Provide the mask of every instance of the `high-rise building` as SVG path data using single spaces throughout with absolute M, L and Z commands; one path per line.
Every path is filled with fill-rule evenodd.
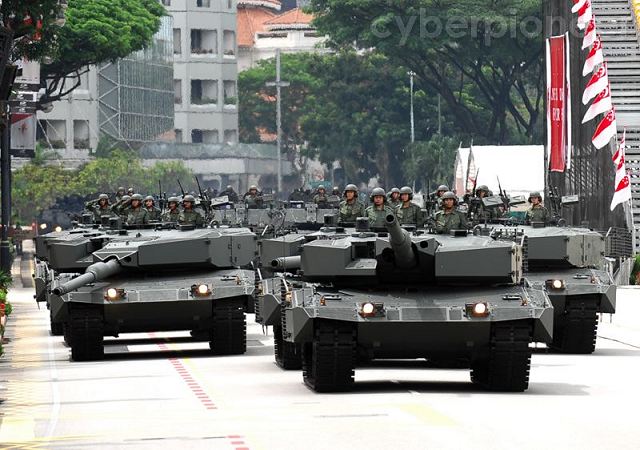
M 175 142 L 192 143 L 236 143 L 238 139 L 237 82 L 236 5 L 236 0 L 163 0 L 164 5 L 173 17 L 175 132 Z

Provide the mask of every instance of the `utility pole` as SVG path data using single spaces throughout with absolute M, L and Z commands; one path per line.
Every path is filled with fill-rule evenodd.
M 414 77 L 415 73 L 413 71 L 409 71 L 408 73 L 410 77 L 410 119 L 411 139 L 411 143 L 415 142 L 414 114 Z
M 438 134 L 441 135 L 441 96 L 439 93 L 438 96 Z
M 277 107 L 276 115 L 277 137 L 277 196 L 282 197 L 282 173 L 281 150 L 282 143 L 281 116 L 281 87 L 288 87 L 290 83 L 281 80 L 281 55 L 279 47 L 276 51 L 276 80 L 273 82 L 267 82 L 266 85 L 270 87 L 275 86 L 276 88 L 276 109 Z
M 2 225 L 0 241 L 0 269 L 7 273 L 11 273 L 10 247 L 8 231 L 10 226 L 10 220 L 11 206 L 10 193 L 11 185 L 10 180 L 11 172 L 10 149 L 10 119 L 8 103 L 5 101 L 0 101 L 0 111 L 2 126 L 2 133 L 0 142 L 1 146 L 0 164 L 1 186 L 1 221 Z

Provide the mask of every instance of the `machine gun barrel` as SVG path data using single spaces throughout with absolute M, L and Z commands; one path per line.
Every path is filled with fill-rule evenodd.
M 103 280 L 117 274 L 123 270 L 121 265 L 117 260 L 113 259 L 106 262 L 99 262 L 93 264 L 86 269 L 85 273 L 53 289 L 53 294 L 60 296 L 68 293 L 88 284 Z
M 271 267 L 276 270 L 300 269 L 301 265 L 301 256 L 297 256 L 293 256 L 281 257 L 271 260 Z
M 401 228 L 394 214 L 388 214 L 385 219 L 385 225 L 389 233 L 390 243 L 395 256 L 395 263 L 398 268 L 410 268 L 415 266 L 417 262 L 412 246 L 411 238 L 408 232 Z

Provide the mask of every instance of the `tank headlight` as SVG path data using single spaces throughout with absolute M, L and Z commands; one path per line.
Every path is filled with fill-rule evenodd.
M 46 223 L 42 223 L 41 225 L 40 223 L 40 229 L 45 230 L 47 228 L 47 224 Z
M 487 302 L 477 302 L 475 303 L 467 304 L 466 307 L 467 316 L 474 317 L 488 317 L 490 312 L 489 310 L 489 306 Z
M 207 284 L 200 284 L 196 285 L 194 284 L 191 288 L 191 292 L 193 296 L 200 297 L 205 297 L 210 296 L 212 291 L 211 290 Z
M 55 229 L 56 232 L 60 232 L 62 231 L 62 227 L 60 226 L 56 226 Z
M 359 312 L 360 317 L 379 317 L 385 315 L 384 305 L 383 303 L 379 303 L 365 302 L 360 305 Z
M 557 279 L 550 279 L 545 282 L 547 289 L 560 290 L 565 288 L 565 283 L 563 280 Z
M 126 296 L 125 290 L 120 288 L 108 288 L 105 292 L 104 299 L 110 301 L 115 301 L 120 300 L 125 298 Z

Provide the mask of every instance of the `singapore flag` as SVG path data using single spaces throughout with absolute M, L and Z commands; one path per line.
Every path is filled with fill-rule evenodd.
M 585 76 L 593 71 L 596 66 L 604 62 L 604 60 L 601 41 L 599 36 L 597 36 L 589 53 L 586 59 L 583 67 L 583 71 L 582 75 Z
M 586 105 L 588 102 L 603 90 L 609 85 L 607 71 L 607 67 L 606 62 L 601 65 L 599 69 L 594 73 L 584 89 L 582 99 L 582 103 Z
M 598 115 L 609 111 L 613 108 L 611 97 L 610 88 L 608 85 L 595 99 L 585 114 L 582 120 L 583 124 L 591 120 Z

